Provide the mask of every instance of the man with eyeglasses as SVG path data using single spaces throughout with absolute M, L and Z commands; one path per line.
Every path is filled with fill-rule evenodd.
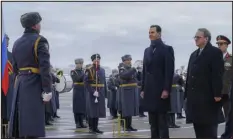
M 232 113 L 232 108 L 230 108 L 232 103 L 230 99 L 230 93 L 232 77 L 232 55 L 227 52 L 228 45 L 232 43 L 231 42 L 227 37 L 223 35 L 218 35 L 216 39 L 217 41 L 216 43 L 223 54 L 224 66 L 223 82 L 222 97 L 223 100 L 222 100 L 224 112 L 225 117 L 226 121 L 226 124 L 225 131 L 222 135 L 221 138 L 225 139 L 229 139 L 232 135 L 233 133 L 229 133 L 233 131 L 232 118 L 233 120 Z
M 193 52 L 190 57 L 188 67 L 186 84 L 185 91 L 185 99 L 187 99 L 186 107 L 187 107 L 186 111 L 187 115 L 186 114 L 187 121 L 193 123 L 196 136 L 196 138 L 217 138 L 217 134 L 219 121 L 219 113 L 223 111 L 221 111 L 221 102 L 222 96 L 221 92 L 222 90 L 222 78 L 224 70 L 224 64 L 222 52 L 217 48 L 210 43 L 211 39 L 211 33 L 205 28 L 198 29 L 194 38 L 196 45 L 199 48 Z

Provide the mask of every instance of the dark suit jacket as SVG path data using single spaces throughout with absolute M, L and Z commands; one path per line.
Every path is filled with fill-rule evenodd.
M 170 108 L 170 98 L 165 99 L 161 99 L 161 95 L 163 90 L 167 90 L 170 93 L 172 82 L 174 71 L 174 52 L 172 47 L 164 44 L 161 40 L 160 42 L 156 44 L 156 48 L 154 51 L 152 46 L 149 47 L 145 49 L 143 63 L 143 72 L 142 87 L 142 91 L 144 91 L 144 96 L 142 104 L 142 107 L 146 110 L 144 111 L 155 112 L 166 112 L 171 109 Z
M 187 76 L 185 94 L 185 98 L 187 98 L 187 121 L 194 123 L 207 124 L 212 124 L 218 122 L 219 113 L 221 110 L 221 102 L 215 102 L 214 97 L 221 97 L 222 84 L 222 80 L 224 68 L 223 56 L 221 51 L 217 48 L 208 43 L 202 51 L 198 57 L 199 49 L 195 51 L 191 54 L 189 61 Z

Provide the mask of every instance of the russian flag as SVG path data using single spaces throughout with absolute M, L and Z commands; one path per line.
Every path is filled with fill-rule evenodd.
M 8 92 L 9 84 L 9 80 L 8 65 L 7 49 L 7 40 L 4 28 L 4 24 L 1 25 L 3 25 L 2 28 L 2 43 L 1 60 L 2 60 L 1 63 L 1 78 L 2 76 L 1 81 L 2 89 L 5 96 L 6 96 L 7 92 Z

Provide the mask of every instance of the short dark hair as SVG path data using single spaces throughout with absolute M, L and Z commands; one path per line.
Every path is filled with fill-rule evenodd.
M 156 31 L 159 33 L 163 32 L 162 31 L 161 27 L 158 25 L 151 25 L 150 28 L 156 28 Z
M 203 32 L 205 38 L 208 38 L 209 43 L 211 40 L 211 34 L 209 30 L 205 28 L 199 28 L 198 31 Z

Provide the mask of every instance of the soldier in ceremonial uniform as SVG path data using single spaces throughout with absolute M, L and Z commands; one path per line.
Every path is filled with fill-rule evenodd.
M 216 37 L 217 42 L 216 42 L 219 48 L 222 52 L 223 53 L 224 67 L 223 81 L 222 98 L 223 108 L 226 121 L 226 126 L 225 131 L 222 136 L 223 139 L 228 138 L 233 135 L 232 131 L 233 131 L 233 124 L 231 119 L 233 119 L 232 114 L 231 117 L 229 111 L 232 103 L 230 99 L 230 94 L 232 86 L 232 55 L 227 52 L 227 49 L 228 47 L 231 43 L 230 39 L 225 36 L 221 35 L 220 35 Z
M 146 114 L 145 116 L 144 111 L 142 105 L 142 97 L 140 97 L 140 93 L 142 82 L 142 67 L 137 67 L 137 73 L 138 87 L 139 102 L 139 117 L 146 117 Z
M 98 129 L 98 124 L 99 118 L 104 118 L 106 117 L 105 98 L 106 85 L 105 71 L 100 65 L 100 60 L 101 58 L 99 54 L 95 54 L 91 56 L 91 60 L 93 61 L 93 65 L 86 69 L 85 74 L 86 74 L 85 79 L 85 85 L 87 92 L 86 91 L 87 111 L 88 121 L 90 133 L 94 133 L 92 134 L 98 133 L 102 134 L 103 132 Z
M 224 104 L 223 105 L 224 113 L 226 120 L 227 118 L 227 117 L 229 109 L 229 97 L 231 85 L 232 73 L 232 55 L 227 52 L 228 45 L 232 43 L 231 42 L 226 36 L 220 35 L 216 37 L 217 43 L 217 44 L 219 48 L 223 53 L 224 66 L 225 68 L 223 78 L 223 87 L 222 92 Z
M 75 59 L 76 68 L 73 70 L 71 70 L 70 74 L 73 81 L 73 110 L 76 127 L 77 128 L 86 128 L 86 127 L 83 123 L 83 119 L 86 113 L 86 98 L 84 84 L 84 79 L 85 73 L 84 75 L 84 70 L 82 69 L 84 60 L 81 58 L 77 58 L 79 59 Z
M 13 68 L 14 72 L 17 76 L 15 78 L 15 82 L 13 98 L 12 105 L 12 111 L 10 116 L 9 129 L 9 136 L 18 138 L 27 137 L 45 137 L 45 119 L 44 114 L 45 108 L 44 103 L 48 102 L 52 97 L 52 82 L 50 74 L 50 59 L 49 48 L 47 39 L 40 35 L 39 36 L 41 26 L 40 25 L 42 18 L 38 12 L 30 12 L 22 15 L 20 19 L 22 25 L 25 29 L 24 33 L 14 44 L 12 52 L 13 64 Z
M 109 90 L 108 103 L 108 108 L 110 109 L 110 113 L 112 117 L 112 119 L 116 119 L 117 117 L 116 99 L 116 94 L 119 86 L 118 77 L 118 71 L 117 69 L 113 69 L 112 71 L 112 75 L 110 75 L 109 79 L 107 85 L 108 83 L 108 88 L 110 91 Z
M 54 121 L 53 116 L 56 110 L 55 98 L 55 94 L 56 95 L 54 91 L 55 91 L 55 82 L 59 82 L 55 75 L 52 73 L 52 67 L 53 69 L 52 65 L 50 68 L 50 72 L 52 81 L 52 97 L 50 101 L 46 103 L 45 104 L 45 125 L 49 126 L 50 125 L 54 125 L 50 122 Z
M 170 96 L 171 102 L 171 111 L 169 113 L 169 127 L 172 128 L 180 128 L 180 126 L 176 125 L 175 120 L 175 113 L 180 113 L 181 115 L 183 106 L 183 101 L 184 95 L 182 91 L 181 93 L 181 87 L 183 86 L 184 82 L 182 78 L 178 73 L 177 71 L 175 74 L 174 72 L 173 81 L 172 88 Z
M 135 68 L 131 67 L 131 59 L 132 61 L 131 55 L 125 55 L 122 57 L 122 61 L 123 63 L 119 68 L 120 87 L 120 93 L 121 109 L 121 113 L 122 119 L 125 119 L 126 127 L 126 131 L 137 131 L 137 129 L 134 129 L 132 126 L 132 116 L 136 116 L 139 115 L 139 103 L 137 81 L 136 76 L 137 72 Z
M 51 102 L 52 110 L 51 116 L 50 120 L 53 121 L 54 121 L 53 118 L 59 118 L 57 115 L 57 106 L 56 102 L 57 94 L 55 86 L 55 83 L 60 83 L 60 79 L 53 73 L 53 68 L 51 65 L 51 70 L 52 84 L 52 98 L 50 102 Z

